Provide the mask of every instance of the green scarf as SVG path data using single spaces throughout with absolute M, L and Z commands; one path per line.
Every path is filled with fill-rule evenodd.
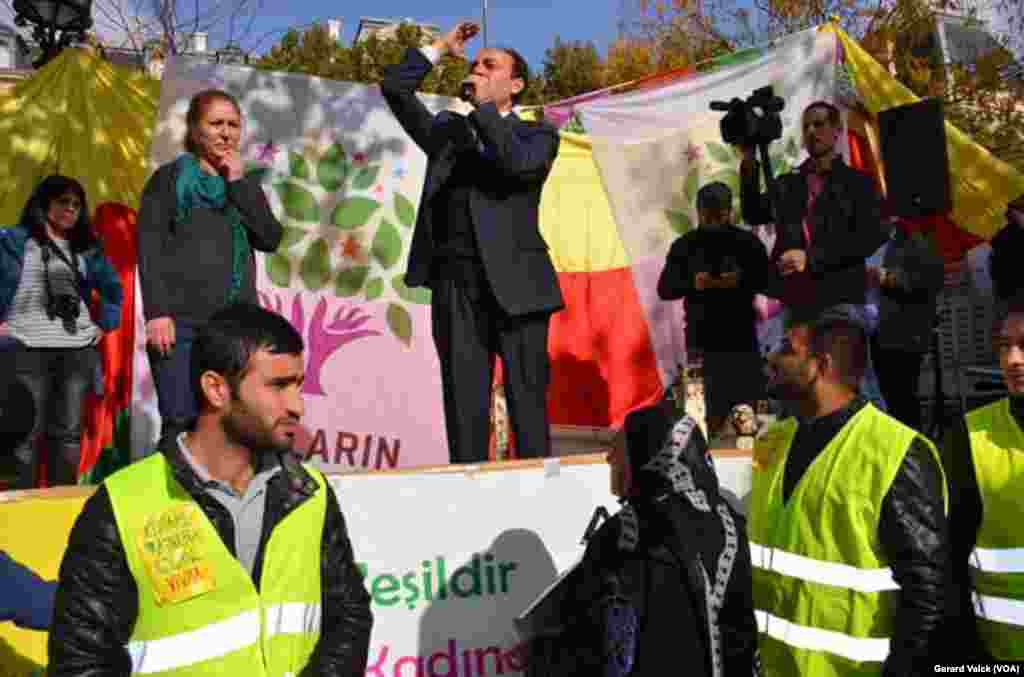
M 226 183 L 223 177 L 206 173 L 202 170 L 196 157 L 190 153 L 184 153 L 176 161 L 177 178 L 176 183 L 176 219 L 180 222 L 187 221 L 191 216 L 192 209 L 196 207 L 222 210 L 232 228 L 232 274 L 227 303 L 232 303 L 240 298 L 249 276 L 249 264 L 252 254 L 246 226 L 242 223 L 241 215 L 235 206 L 227 202 L 226 193 Z

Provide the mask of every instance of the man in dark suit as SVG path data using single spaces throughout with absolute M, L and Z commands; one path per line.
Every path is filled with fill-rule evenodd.
M 529 82 L 528 68 L 522 57 L 512 49 L 481 49 L 464 84 L 464 96 L 476 109 L 466 117 L 447 111 L 433 116 L 414 93 L 433 67 L 446 53 L 462 57 L 466 42 L 476 34 L 479 27 L 464 22 L 427 48 L 408 50 L 402 63 L 388 69 L 381 84 L 382 94 L 401 125 L 428 157 L 427 173 L 404 282 L 411 287 L 426 286 L 432 290 L 433 335 L 440 359 L 450 459 L 454 464 L 487 460 L 491 393 L 495 355 L 502 357 L 510 418 L 521 456 L 548 456 L 551 448 L 546 399 L 550 368 L 547 349 L 550 314 L 564 307 L 559 284 L 539 228 L 538 214 L 541 192 L 558 151 L 559 137 L 553 126 L 523 122 L 511 110 Z

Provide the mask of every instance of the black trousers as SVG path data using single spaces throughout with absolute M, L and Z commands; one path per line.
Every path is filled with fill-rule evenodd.
M 888 413 L 901 422 L 919 431 L 921 423 L 921 407 L 919 399 L 919 387 L 923 353 L 889 348 L 879 345 L 877 339 L 873 339 L 872 357 L 880 388 L 887 405 Z
M 490 428 L 490 414 L 495 356 L 501 354 L 504 370 L 504 384 L 510 420 L 520 457 L 545 457 L 550 455 L 550 431 L 547 409 L 547 392 L 550 379 L 550 367 L 547 347 L 550 312 L 510 317 L 499 305 L 481 271 L 472 274 L 472 266 L 462 266 L 461 270 L 443 266 L 432 284 L 432 336 L 440 359 L 450 463 L 479 463 L 488 460 Z
M 76 484 L 81 452 L 81 438 L 84 400 L 90 389 L 95 387 L 96 370 L 101 358 L 96 347 L 67 349 L 24 348 L 17 353 L 14 363 L 14 375 L 31 393 L 36 407 L 36 417 L 32 433 L 14 451 L 17 468 L 17 489 L 34 488 L 39 462 L 35 442 L 39 433 L 45 434 L 48 454 L 47 479 L 50 486 Z

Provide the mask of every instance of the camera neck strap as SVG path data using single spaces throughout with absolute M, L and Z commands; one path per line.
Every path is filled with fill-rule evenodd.
M 51 249 L 70 269 L 73 276 L 73 283 L 77 294 L 81 299 L 83 296 L 84 281 L 79 268 L 77 264 L 79 260 L 72 249 L 70 259 L 60 247 L 49 238 L 46 238 L 46 240 L 40 243 L 41 254 L 44 266 L 45 283 L 47 292 L 49 298 L 53 299 L 53 293 L 51 279 L 49 271 L 49 263 L 51 256 Z

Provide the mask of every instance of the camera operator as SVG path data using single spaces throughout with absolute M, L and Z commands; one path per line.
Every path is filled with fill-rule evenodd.
M 881 221 L 880 201 L 872 178 L 846 165 L 839 156 L 836 148 L 842 129 L 840 110 L 830 103 L 819 101 L 809 105 L 802 115 L 802 137 L 809 157 L 797 170 L 778 177 L 774 217 L 772 200 L 760 191 L 759 166 L 755 159 L 753 145 L 742 145 L 741 180 L 741 206 L 745 222 L 750 225 L 776 223 L 777 239 L 772 256 L 781 277 L 777 297 L 788 307 L 812 305 L 821 309 L 842 304 L 865 305 L 868 279 L 865 262 L 888 238 Z
M 700 227 L 678 238 L 672 245 L 658 283 L 658 295 L 663 300 L 686 299 L 687 347 L 703 354 L 704 382 L 709 439 L 721 430 L 733 407 L 740 404 L 756 405 L 764 391 L 764 375 L 757 341 L 753 300 L 755 294 L 761 292 L 771 275 L 770 262 L 764 246 L 756 236 L 732 224 L 733 193 L 724 183 L 716 182 L 702 187 L 696 196 Z

